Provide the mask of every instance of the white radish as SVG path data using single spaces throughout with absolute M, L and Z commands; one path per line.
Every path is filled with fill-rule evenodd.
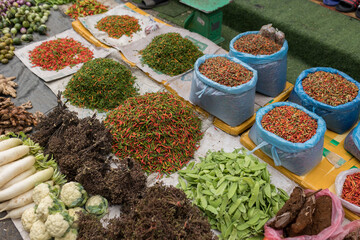
M 23 143 L 21 139 L 17 138 L 10 138 L 5 140 L 4 140 L 0 142 L 0 152 L 17 146 L 22 144 Z
M 2 210 L 1 208 L 0 212 L 7 210 L 6 211 L 10 210 L 24 206 L 33 202 L 32 196 L 33 190 L 34 189 L 30 189 L 30 190 L 8 201 L 7 202 L 6 200 L 7 204 Z
M 29 176 L 33 175 L 36 171 L 36 169 L 35 167 L 31 167 L 31 168 L 21 173 L 9 181 L 4 185 L 0 188 L 0 190 L 2 190 L 28 177 Z M 1 210 L 1 206 L 0 208 Z
M 0 204 L 0 209 L 1 209 L 5 208 L 8 203 L 8 201 L 5 202 L 1 203 Z M 0 210 L 0 212 L 1 212 L 1 211 Z
M 18 208 L 8 211 L 7 215 L 2 218 L 0 218 L 0 221 L 8 218 L 16 219 L 21 218 L 22 215 L 25 210 L 29 208 L 33 207 L 36 205 L 33 203 L 31 203 L 22 207 Z
M 0 177 L 1 175 L 0 182 L 0 187 L 4 185 L 9 181 L 21 173 L 31 168 L 34 164 L 36 160 L 34 156 L 31 155 L 26 157 L 10 163 L 1 167 L 0 172 Z
M 30 147 L 25 145 L 20 145 L 6 150 L 1 152 L 0 153 L 0 166 L 4 165 L 8 163 L 16 160 L 28 154 L 30 150 Z
M 34 174 L 22 180 L 7 188 L 0 191 L 0 202 L 2 202 L 13 198 L 29 190 L 34 188 L 36 184 L 46 181 L 52 177 L 54 170 L 52 167 L 47 168 L 47 169 L 37 172 Z

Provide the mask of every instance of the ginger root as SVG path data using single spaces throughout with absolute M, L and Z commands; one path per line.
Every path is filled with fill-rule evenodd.
M 31 131 L 33 126 L 36 126 L 38 122 L 38 118 L 42 115 L 39 113 L 33 114 L 27 111 L 28 108 L 32 108 L 32 105 L 30 101 L 24 103 L 20 106 L 16 106 L 11 102 L 10 98 L 0 97 L 0 135 L 5 133 L 12 132 L 17 133 L 22 132 L 26 133 Z
M 0 94 L 9 95 L 10 95 L 15 98 L 17 96 L 16 93 L 15 87 L 16 87 L 19 85 L 13 81 L 16 77 L 10 77 L 6 78 L 6 77 L 0 74 Z

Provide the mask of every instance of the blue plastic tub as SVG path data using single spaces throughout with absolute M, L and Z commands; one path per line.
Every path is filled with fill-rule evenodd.
M 273 54 L 269 55 L 254 55 L 237 51 L 233 46 L 234 46 L 235 41 L 244 36 L 250 34 L 258 34 L 260 31 L 248 31 L 240 34 L 231 40 L 229 48 L 230 48 L 229 55 L 235 57 L 240 60 L 246 63 L 253 68 L 258 71 L 258 81 L 256 87 L 256 91 L 265 95 L 272 97 L 279 95 L 284 89 L 286 84 L 287 64 L 287 60 L 288 44 L 286 40 L 283 44 L 282 48 L 277 52 Z
M 326 128 L 325 122 L 322 118 L 306 109 L 300 105 L 288 102 L 278 102 L 264 107 L 258 110 L 256 114 L 256 122 L 250 130 L 249 137 L 257 146 L 252 152 L 260 148 L 266 154 L 273 159 L 276 166 L 281 166 L 298 175 L 304 175 L 313 169 L 317 164 L 321 162 L 322 158 L 324 139 Z M 305 112 L 313 118 L 317 120 L 318 126 L 316 133 L 311 139 L 303 143 L 294 143 L 286 140 L 264 129 L 261 124 L 261 120 L 266 113 L 276 107 L 285 105 L 292 106 Z
M 302 86 L 302 81 L 309 73 L 313 73 L 319 71 L 323 71 L 328 72 L 335 73 L 340 75 L 349 81 L 352 82 L 360 89 L 360 84 L 356 81 L 346 74 L 338 70 L 332 68 L 324 67 L 316 67 L 305 70 L 301 73 L 297 79 L 293 90 L 289 97 L 289 101 L 296 103 L 303 106 L 307 109 L 313 112 L 322 117 L 325 121 L 328 129 L 337 133 L 341 134 L 347 131 L 352 128 L 359 119 L 360 107 L 360 96 L 359 92 L 355 99 L 352 101 L 335 107 L 318 101 L 312 98 L 306 94 Z
M 255 94 L 255 88 L 257 80 L 257 72 L 248 65 L 237 59 L 228 55 L 204 55 L 197 60 L 194 67 L 194 74 L 191 87 L 190 96 L 190 101 L 218 118 L 230 126 L 238 126 L 254 114 Z M 205 62 L 206 59 L 215 57 L 225 57 L 230 60 L 243 66 L 253 72 L 253 78 L 248 82 L 235 87 L 229 87 L 215 82 L 201 74 L 198 69 L 201 64 Z

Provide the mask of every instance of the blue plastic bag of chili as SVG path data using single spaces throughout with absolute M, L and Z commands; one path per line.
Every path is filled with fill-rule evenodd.
M 266 154 L 273 159 L 276 166 L 281 166 L 298 175 L 304 175 L 314 168 L 322 159 L 324 141 L 324 137 L 326 129 L 325 121 L 317 115 L 309 111 L 300 105 L 288 102 L 277 102 L 257 110 L 255 123 L 250 130 L 249 137 L 257 146 L 251 152 L 261 149 Z
M 351 154 L 357 159 L 360 160 L 360 124 L 358 124 L 354 129 L 350 131 L 350 133 L 346 136 L 345 140 L 344 145 L 345 150 L 349 152 Z
M 195 62 L 193 77 L 190 94 L 190 101 L 221 120 L 232 127 L 240 125 L 254 114 L 255 94 L 255 88 L 257 81 L 257 71 L 241 61 L 233 57 L 226 55 L 204 55 Z
M 359 95 L 360 84 L 348 75 L 336 69 L 325 67 L 315 67 L 303 71 L 297 79 L 293 90 L 289 97 L 289 101 L 296 103 L 315 113 L 320 116 L 325 120 L 327 128 L 332 131 L 341 134 L 351 129 L 359 119 L 360 107 L 360 93 Z
M 248 31 L 240 34 L 231 40 L 229 48 L 230 48 L 229 55 L 234 57 L 246 63 L 258 72 L 258 81 L 256 87 L 256 91 L 265 95 L 272 97 L 279 95 L 284 89 L 286 84 L 287 64 L 287 60 L 288 44 L 286 39 L 278 51 L 274 53 L 268 55 L 263 53 L 268 49 L 259 46 L 258 50 L 258 55 L 242 52 L 237 50 L 237 41 L 242 38 L 246 38 L 249 36 L 257 36 L 261 37 L 258 31 Z M 245 43 L 241 43 L 240 47 L 244 47 Z M 254 42 L 253 40 L 249 39 L 249 42 Z

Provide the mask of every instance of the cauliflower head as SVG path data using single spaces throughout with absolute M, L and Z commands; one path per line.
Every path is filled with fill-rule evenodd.
M 42 199 L 51 193 L 52 187 L 49 183 L 40 183 L 33 189 L 33 193 L 32 197 L 35 204 L 38 205 Z
M 83 208 L 79 207 L 75 207 L 75 208 L 68 209 L 68 213 L 73 219 L 73 224 L 70 226 L 73 228 L 78 228 L 79 213 L 81 213 L 79 212 L 85 213 L 85 210 Z
M 22 225 L 27 232 L 29 232 L 33 224 L 38 220 L 35 211 L 35 206 L 30 208 L 29 208 L 24 211 L 21 218 Z
M 48 195 L 41 200 L 36 209 L 36 215 L 38 218 L 39 219 L 45 222 L 49 214 L 53 214 L 54 213 L 63 211 L 65 209 L 65 205 L 59 200 L 50 194 L 51 195 Z
M 37 220 L 37 221 L 33 223 L 32 227 L 31 227 L 29 236 L 31 240 L 49 240 L 51 239 L 51 235 L 47 232 L 44 222 L 40 221 L 42 220 Z
M 49 215 L 45 223 L 46 229 L 52 237 L 63 237 L 70 227 L 72 223 L 72 219 L 68 214 L 66 210 L 62 211 L 64 212 L 58 212 L 54 214 Z
M 55 237 L 55 240 L 75 240 L 77 239 L 78 233 L 76 229 L 71 228 L 64 236 L 59 238 Z
M 108 210 L 108 203 L 107 199 L 99 195 L 95 195 L 91 197 L 90 197 L 86 203 L 85 206 L 86 211 L 91 214 L 95 215 L 100 218 L 106 214 Z
M 88 198 L 88 194 L 87 193 L 81 184 L 76 182 L 69 182 L 65 184 L 64 184 L 61 190 L 60 194 L 60 198 L 68 208 L 80 207 L 84 205 Z

